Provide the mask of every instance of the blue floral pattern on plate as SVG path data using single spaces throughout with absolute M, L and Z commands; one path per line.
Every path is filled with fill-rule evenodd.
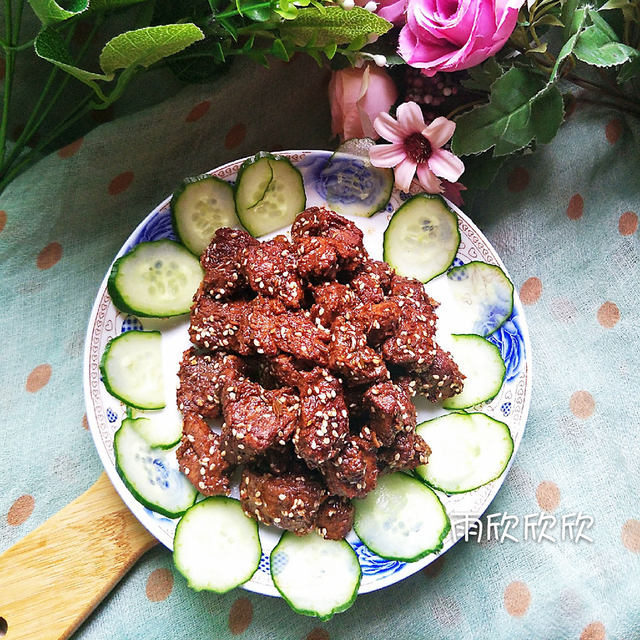
M 498 329 L 491 335 L 487 339 L 499 348 L 506 367 L 505 382 L 510 382 L 516 378 L 520 371 L 522 363 L 525 359 L 525 344 L 522 332 L 521 322 L 521 318 L 514 309 L 512 316 Z
M 381 558 L 370 550 L 361 541 L 354 541 L 351 545 L 359 559 L 363 575 L 378 575 L 383 574 L 387 576 L 403 569 L 406 563 L 395 560 L 388 560 Z

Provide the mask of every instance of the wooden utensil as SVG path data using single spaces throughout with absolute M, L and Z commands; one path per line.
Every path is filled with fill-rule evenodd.
M 96 483 L 88 490 L 0 556 L 0 636 L 5 640 L 57 640 L 69 637 L 133 565 L 142 554 L 156 544 L 157 540 L 141 525 L 121 500 L 106 475 L 102 473 Z

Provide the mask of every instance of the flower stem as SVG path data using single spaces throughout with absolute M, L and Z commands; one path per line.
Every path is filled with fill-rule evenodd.
M 0 123 L 0 164 L 3 162 L 5 154 L 8 120 L 9 111 L 11 99 L 11 92 L 13 80 L 15 59 L 15 50 L 9 49 L 6 53 L 6 60 L 4 90 L 2 112 Z M 5 38 L 12 48 L 14 42 L 12 4 L 11 0 L 5 0 Z
M 451 111 L 446 117 L 449 120 L 460 113 L 481 104 L 486 104 L 487 101 L 484 99 L 480 99 L 473 101 L 460 105 Z
M 588 91 L 602 94 L 615 102 L 607 103 L 609 107 L 617 107 L 637 116 L 640 116 L 640 106 L 636 103 L 617 93 L 612 92 L 607 87 L 573 74 L 568 74 L 565 78 L 574 84 Z

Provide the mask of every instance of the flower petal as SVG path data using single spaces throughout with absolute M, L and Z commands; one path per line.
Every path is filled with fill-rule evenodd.
M 402 144 L 398 143 L 394 143 L 392 144 L 387 144 L 377 145 L 369 149 L 371 165 L 378 167 L 394 167 L 402 162 L 407 158 Z
M 443 117 L 437 117 L 421 132 L 429 141 L 433 150 L 435 151 L 444 145 L 452 136 L 456 127 L 456 123 Z
M 417 168 L 418 179 L 423 188 L 429 193 L 441 193 L 441 182 L 429 168 L 427 164 L 420 164 Z
M 389 114 L 385 112 L 381 112 L 376 118 L 373 124 L 374 128 L 379 135 L 389 141 L 394 143 L 398 143 L 403 141 L 406 135 L 405 131 L 397 121 Z
M 405 135 L 417 132 L 421 132 L 425 126 L 423 114 L 421 109 L 417 103 L 413 102 L 406 102 L 398 106 L 396 113 L 398 122 L 406 133 Z
M 394 168 L 395 183 L 402 191 L 408 192 L 416 170 L 417 164 L 408 159 L 404 159 L 399 165 Z
M 455 183 L 464 171 L 464 164 L 459 158 L 452 153 L 442 149 L 434 151 L 428 161 L 429 167 L 436 175 Z

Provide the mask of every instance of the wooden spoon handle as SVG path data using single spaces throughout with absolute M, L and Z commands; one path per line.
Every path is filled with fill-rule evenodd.
M 143 528 L 118 496 L 104 472 L 92 487 L 0 556 L 0 635 L 6 630 L 3 640 L 55 640 L 68 638 L 86 618 L 143 553 L 156 543 L 156 539 Z

